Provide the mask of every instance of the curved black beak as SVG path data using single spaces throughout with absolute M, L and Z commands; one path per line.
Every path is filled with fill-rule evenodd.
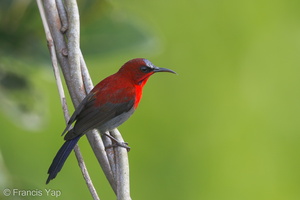
M 153 71 L 156 72 L 169 72 L 174 74 L 178 74 L 174 71 L 166 68 L 163 68 L 155 67 Z

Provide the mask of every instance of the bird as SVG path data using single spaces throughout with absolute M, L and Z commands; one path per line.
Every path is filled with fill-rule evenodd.
M 57 176 L 71 152 L 81 137 L 90 130 L 97 129 L 102 133 L 113 130 L 125 122 L 134 112 L 137 108 L 140 102 L 142 96 L 143 88 L 151 75 L 158 72 L 169 72 L 175 74 L 177 73 L 175 71 L 165 68 L 161 68 L 154 65 L 148 60 L 143 58 L 135 58 L 127 62 L 114 74 L 109 76 L 98 83 L 86 96 L 77 107 L 68 122 L 63 132 L 65 142 L 61 147 L 54 158 L 48 170 L 48 177 L 45 184 L 47 184 Z M 118 144 L 121 146 L 126 147 L 126 145 Z

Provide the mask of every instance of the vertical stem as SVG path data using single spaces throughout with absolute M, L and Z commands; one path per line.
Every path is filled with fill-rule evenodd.
M 122 147 L 117 147 L 115 148 L 116 160 L 117 160 L 116 164 L 117 184 L 117 190 L 118 188 L 117 194 L 118 200 L 131 200 L 130 193 L 129 171 L 129 167 L 128 154 L 127 149 Z M 110 130 L 111 135 L 120 142 L 124 142 L 120 132 L 116 129 L 115 129 L 111 131 Z
M 70 66 L 72 70 L 70 70 L 70 77 L 72 81 L 72 85 L 71 86 L 76 92 L 75 94 L 77 98 L 80 101 L 84 98 L 86 94 L 84 88 L 80 66 L 80 62 L 81 54 L 79 40 L 80 42 L 80 35 L 79 37 L 80 32 L 80 28 L 79 15 L 78 8 L 76 0 L 69 0 L 65 2 L 65 3 L 69 24 L 67 34 L 68 42 L 67 40 L 68 54 L 68 58 L 69 66 Z
M 109 155 L 108 156 L 105 150 L 105 147 L 100 136 L 100 133 L 96 130 L 94 130 L 90 132 L 94 134 L 87 133 L 87 137 L 90 144 L 94 152 L 97 156 L 97 159 L 104 173 L 112 188 L 115 193 L 116 195 L 117 193 L 117 184 L 114 178 L 114 174 L 111 168 L 110 162 Z
M 66 122 L 68 122 L 69 118 L 69 114 L 68 109 L 65 98 L 65 95 L 59 71 L 57 58 L 56 56 L 55 47 L 53 41 L 52 35 L 51 35 L 47 20 L 45 14 L 44 9 L 40 0 L 37 0 L 37 2 L 40 13 L 45 31 L 46 37 L 48 43 L 48 47 L 50 52 L 54 74 L 60 97 L 64 115 Z M 83 175 L 91 194 L 92 195 L 94 200 L 100 200 L 94 187 L 84 162 L 83 158 L 79 149 L 78 145 L 76 145 L 74 149 L 77 160 Z

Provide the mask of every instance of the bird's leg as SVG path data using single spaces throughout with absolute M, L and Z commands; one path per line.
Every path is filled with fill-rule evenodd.
M 131 151 L 130 150 L 130 146 L 129 148 L 128 143 L 124 142 L 121 142 L 117 140 L 117 139 L 110 135 L 106 133 L 102 134 L 108 137 L 114 142 L 113 144 L 106 147 L 105 147 L 106 149 L 109 148 L 117 146 L 119 146 L 127 149 L 127 152 Z

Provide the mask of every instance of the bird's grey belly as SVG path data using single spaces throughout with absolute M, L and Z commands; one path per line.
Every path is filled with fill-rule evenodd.
M 109 131 L 114 129 L 121 125 L 122 124 L 133 114 L 134 110 L 134 108 L 132 108 L 127 112 L 125 112 L 119 115 L 105 123 L 99 127 L 97 128 L 102 132 Z

